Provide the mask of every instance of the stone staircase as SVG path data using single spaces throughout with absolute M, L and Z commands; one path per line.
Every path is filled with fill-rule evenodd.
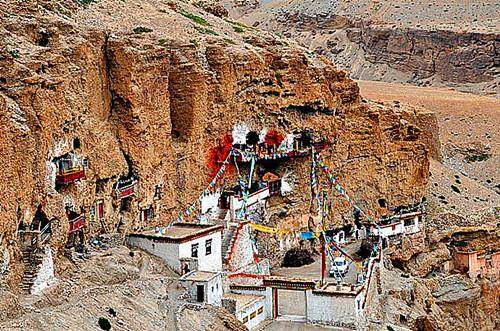
M 22 290 L 27 293 L 30 293 L 32 287 L 36 278 L 42 262 L 44 254 L 38 249 L 33 247 L 25 247 L 22 251 L 22 259 L 24 267 L 24 273 L 22 278 L 21 287 Z
M 227 262 L 227 258 L 229 257 L 229 253 L 232 245 L 234 235 L 238 226 L 237 224 L 232 224 L 230 223 L 224 232 L 224 236 L 222 242 L 222 251 L 224 262 Z

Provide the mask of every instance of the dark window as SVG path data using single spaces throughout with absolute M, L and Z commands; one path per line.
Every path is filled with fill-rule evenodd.
M 212 251 L 212 239 L 207 239 L 205 243 L 205 247 L 206 255 L 210 255 Z
M 411 226 L 415 224 L 415 220 L 413 219 L 406 219 L 408 220 L 404 220 L 404 226 Z
M 256 312 L 255 311 L 250 314 L 250 319 L 252 319 L 256 317 Z
M 257 311 L 257 315 L 258 313 L 259 315 L 263 313 L 263 307 L 259 307 Z
M 385 208 L 387 204 L 386 205 L 386 200 L 384 199 L 379 199 L 378 202 L 379 206 L 383 208 Z
M 198 252 L 199 244 L 192 244 L 191 249 L 191 257 L 198 257 Z
M 247 323 L 248 321 L 248 316 L 245 316 L 243 319 L 243 323 Z
M 73 141 L 73 148 L 75 149 L 79 149 L 81 147 L 81 143 L 79 138 L 74 138 Z
M 161 199 L 161 194 L 162 186 L 160 185 L 156 185 L 155 188 L 154 199 L 157 200 Z

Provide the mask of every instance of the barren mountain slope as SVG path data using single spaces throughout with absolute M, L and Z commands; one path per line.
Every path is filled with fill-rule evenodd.
M 369 80 L 379 80 L 393 82 L 408 82 L 420 85 L 453 86 L 463 90 L 484 93 L 498 93 L 498 41 L 500 4 L 496 1 L 477 1 L 464 3 L 463 1 L 376 1 L 278 0 L 261 2 L 259 6 L 255 6 L 253 1 L 237 1 L 227 0 L 226 5 L 234 16 L 249 24 L 266 30 L 279 32 L 286 36 L 295 38 L 308 47 L 327 56 L 340 68 L 348 70 L 354 78 Z
M 200 309 L 189 306 L 181 307 L 186 301 L 185 289 L 181 286 L 177 275 L 166 267 L 163 261 L 139 251 L 131 252 L 125 247 L 119 245 L 103 251 L 92 251 L 90 259 L 77 260 L 74 264 L 64 258 L 61 262 L 56 283 L 42 295 L 26 297 L 16 297 L 4 290 L 0 290 L 2 297 L 0 301 L 0 330 L 99 330 L 98 322 L 99 318 L 106 318 L 111 324 L 113 330 L 181 330 L 204 331 L 208 325 L 215 330 L 245 330 L 244 326 L 230 314 L 220 309 L 209 306 Z M 185 314 L 191 314 L 196 317 L 185 318 Z

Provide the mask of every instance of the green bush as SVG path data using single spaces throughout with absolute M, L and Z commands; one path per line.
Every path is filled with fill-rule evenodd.
M 234 31 L 238 33 L 243 33 L 244 31 L 244 29 L 242 27 L 238 26 L 233 26 Z
M 144 33 L 148 33 L 154 31 L 151 29 L 146 27 L 138 26 L 140 27 L 135 27 L 133 30 L 133 32 L 137 34 Z
M 194 22 L 201 25 L 206 26 L 210 26 L 210 25 L 207 20 L 199 16 L 183 11 L 181 11 L 180 14 L 187 18 L 191 19 Z
M 475 162 L 479 162 L 487 160 L 490 156 L 489 154 L 480 152 L 481 153 L 477 153 L 471 154 L 466 156 L 465 160 L 469 163 Z
M 9 52 L 12 57 L 18 59 L 16 58 L 20 58 L 20 55 L 18 50 L 16 49 L 12 50 L 9 51 Z
M 201 33 L 205 34 L 209 34 L 213 35 L 218 36 L 219 34 L 213 30 L 210 29 L 197 26 L 194 26 L 195 29 Z
M 167 39 L 161 38 L 161 40 L 160 38 L 158 42 L 159 44 L 160 45 L 164 45 L 167 41 Z

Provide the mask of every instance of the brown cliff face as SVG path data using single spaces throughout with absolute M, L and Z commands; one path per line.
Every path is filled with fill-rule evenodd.
M 0 188 L 2 245 L 10 250 L 13 266 L 19 258 L 15 232 L 20 221 L 30 226 L 39 207 L 52 223 L 52 246 L 59 248 L 66 242 L 68 221 L 64 208 L 70 206 L 86 216 L 85 233 L 88 237 L 100 232 L 127 231 L 171 222 L 179 210 L 195 199 L 208 182 L 207 158 L 209 149 L 237 123 L 245 122 L 256 130 L 267 127 L 286 132 L 309 127 L 331 143 L 323 156 L 354 197 L 381 214 L 389 207 L 419 202 L 424 194 L 428 176 L 428 153 L 421 137 L 417 114 L 379 105 L 366 105 L 361 102 L 357 85 L 328 61 L 286 41 L 247 27 L 235 28 L 235 23 L 215 17 L 187 4 L 166 5 L 159 1 L 145 1 L 139 5 L 129 1 L 108 0 L 81 6 L 69 1 L 56 8 L 41 1 L 37 10 L 31 10 L 36 2 L 14 8 L 5 4 L 8 14 L 1 23 L 2 49 L 0 60 L 0 83 L 1 173 Z M 54 161 L 68 152 L 86 159 L 85 178 L 62 187 L 56 187 Z M 306 209 L 309 198 L 300 193 L 307 192 L 309 164 L 307 159 L 281 166 L 294 170 L 296 209 Z M 136 195 L 124 201 L 117 198 L 115 186 L 118 181 L 132 175 L 137 179 Z M 331 222 L 336 226 L 349 221 L 350 208 L 340 205 Z M 99 200 L 103 203 L 103 219 L 96 218 Z M 153 210 L 154 218 L 145 220 L 143 212 L 147 209 Z M 380 198 L 386 201 L 385 207 L 380 207 Z
M 498 64 L 496 55 L 498 40 L 498 35 L 493 33 L 482 34 L 478 33 L 464 33 L 440 30 L 436 31 L 429 31 L 418 29 L 395 29 L 391 27 L 360 23 L 355 27 L 346 29 L 347 36 L 350 41 L 360 46 L 366 60 L 373 65 L 386 65 L 390 68 L 411 74 L 411 79 L 415 81 L 435 80 L 439 82 L 462 83 L 476 83 L 493 82 L 495 78 L 495 68 Z M 363 75 L 361 71 L 353 73 L 357 76 Z
M 498 28 L 493 22 L 498 21 L 495 5 L 486 1 L 479 5 L 466 8 L 459 2 L 437 4 L 430 1 L 409 2 L 396 0 L 383 2 L 357 1 L 355 5 L 348 1 L 299 0 L 286 2 L 276 1 L 247 12 L 240 17 L 237 9 L 242 5 L 233 1 L 234 15 L 248 24 L 294 38 L 311 49 L 330 58 L 338 67 L 349 71 L 354 79 L 412 83 L 419 85 L 448 86 L 479 93 L 498 93 L 499 82 L 496 70 L 498 66 Z

